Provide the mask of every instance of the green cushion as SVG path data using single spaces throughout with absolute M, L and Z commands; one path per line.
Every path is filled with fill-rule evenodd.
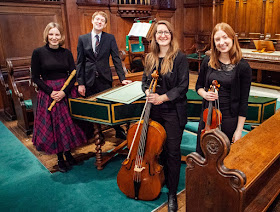
M 135 44 L 131 44 L 131 52 L 135 53 L 138 52 L 144 52 L 144 49 L 145 51 L 143 44 L 141 47 L 142 47 L 141 50 L 139 44 L 137 43 Z
M 32 100 L 30 99 L 26 100 L 24 100 L 24 103 L 27 109 L 32 109 Z
M 189 54 L 188 53 L 187 58 L 194 59 L 198 59 L 198 53 L 192 53 L 194 54 Z M 205 54 L 201 54 L 200 57 L 202 59 L 207 56 Z
M 188 53 L 187 58 L 193 58 L 197 59 L 198 58 L 198 54 L 196 53 L 192 53 L 194 54 L 189 54 Z
M 184 155 L 185 156 L 192 152 L 195 152 L 196 150 L 196 142 L 197 144 L 196 139 L 197 141 L 196 136 L 196 135 L 189 133 L 186 131 L 183 132 L 183 133 L 181 145 L 180 144 L 181 151 L 181 155 Z

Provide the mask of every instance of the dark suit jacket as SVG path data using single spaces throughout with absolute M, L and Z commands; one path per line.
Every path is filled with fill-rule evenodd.
M 125 79 L 125 74 L 123 70 L 116 41 L 114 36 L 105 32 L 102 32 L 101 38 L 99 46 L 99 51 L 96 58 L 92 48 L 92 42 L 91 33 L 86 34 L 79 37 L 77 49 L 78 56 L 77 57 L 77 81 L 79 85 L 85 85 L 86 87 L 90 87 L 94 85 L 95 77 L 96 76 L 95 72 L 97 71 L 99 75 L 100 75 L 104 78 L 110 82 L 112 82 L 112 74 L 109 63 L 109 58 L 111 54 L 115 68 L 121 82 Z

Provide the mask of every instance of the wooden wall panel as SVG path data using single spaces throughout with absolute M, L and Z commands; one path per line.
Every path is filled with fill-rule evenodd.
M 235 26 L 235 20 L 236 4 L 236 0 L 228 0 L 224 2 L 223 5 L 224 10 L 222 10 L 222 18 L 223 22 L 227 23 L 233 27 Z
M 26 6 L 26 4 L 19 4 L 15 5 L 11 4 L 2 4 L 0 8 L 0 31 L 1 55 L 0 62 L 1 66 L 5 66 L 5 58 L 16 57 L 31 56 L 34 49 L 43 45 L 43 31 L 46 25 L 51 21 L 55 21 L 65 26 L 65 22 L 63 21 L 61 7 L 60 5 L 45 6 L 37 5 L 32 5 Z
M 220 16 L 219 22 L 226 22 L 230 24 L 233 28 L 237 34 L 242 47 L 247 48 L 254 48 L 253 41 L 255 39 L 269 39 L 273 40 L 278 51 L 280 46 L 279 42 L 280 38 L 280 1 L 272 0 L 226 0 L 223 5 L 218 5 L 215 9 L 219 14 L 216 16 Z
M 185 0 L 184 3 L 184 39 L 184 51 L 188 54 L 196 52 L 194 51 L 196 50 L 190 48 L 197 42 L 206 41 L 205 45 L 207 44 L 213 27 L 213 1 L 211 0 L 201 0 L 197 1 L 189 0 Z
M 213 27 L 213 10 L 212 6 L 204 6 L 206 7 L 201 7 L 200 16 L 200 23 L 198 24 L 199 28 L 199 32 L 208 33 L 212 31 Z
M 251 38 L 255 39 L 260 38 L 261 34 L 263 34 L 263 26 L 262 22 L 263 18 L 263 1 L 248 1 L 247 4 L 248 4 L 246 13 L 248 14 L 245 20 L 247 24 L 246 29 L 246 33 L 248 33 L 249 38 Z
M 197 7 L 193 8 L 185 8 L 184 13 L 184 32 L 188 34 L 193 34 L 194 36 L 199 29 L 198 26 L 198 22 L 197 22 L 199 18 L 199 8 Z
M 264 29 L 265 35 L 270 33 L 271 39 L 280 39 L 280 1 L 268 1 L 267 4 L 266 12 L 267 14 L 265 22 L 265 31 Z

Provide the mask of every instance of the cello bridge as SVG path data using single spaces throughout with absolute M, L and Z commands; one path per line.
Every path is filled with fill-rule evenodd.
M 135 172 L 143 172 L 141 171 L 145 169 L 145 167 L 141 167 L 135 166 L 134 169 Z

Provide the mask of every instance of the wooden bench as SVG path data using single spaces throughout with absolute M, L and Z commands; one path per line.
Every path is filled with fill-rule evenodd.
M 0 72 L 0 92 L 3 105 L 4 114 L 5 114 L 9 121 L 10 120 L 15 120 L 16 118 L 16 114 L 12 97 L 12 94 L 8 84 L 8 72 L 7 67 L 1 67 Z
M 244 211 L 248 212 L 257 211 L 266 211 L 280 192 L 280 136 L 279 132 L 280 120 L 280 113 L 278 112 L 234 144 L 230 146 L 230 142 L 223 132 L 217 129 L 207 132 L 202 139 L 202 149 L 205 154 L 205 159 L 196 153 L 189 154 L 186 159 L 187 166 L 186 171 L 186 211 L 218 211 L 236 212 Z
M 12 97 L 14 104 L 15 109 L 17 118 L 17 124 L 20 129 L 23 130 L 26 135 L 31 134 L 33 129 L 33 123 L 34 119 L 32 99 L 37 96 L 34 88 L 31 83 L 30 68 L 31 61 L 31 57 L 22 57 L 20 58 L 9 58 L 6 60 L 8 72 L 8 83 L 10 88 L 12 92 Z

